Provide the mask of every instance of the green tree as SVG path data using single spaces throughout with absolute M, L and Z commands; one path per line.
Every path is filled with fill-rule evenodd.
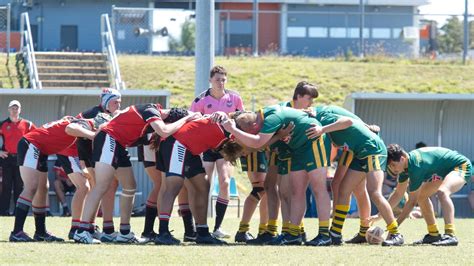
M 455 15 L 447 20 L 447 23 L 442 26 L 441 29 L 442 33 L 439 37 L 438 41 L 440 52 L 449 53 L 454 53 L 461 52 L 463 48 L 463 26 L 461 21 Z
M 195 49 L 195 22 L 190 19 L 186 19 L 182 26 L 181 38 L 181 42 L 185 49 L 185 51 L 194 51 Z
M 186 19 L 184 23 L 181 26 L 182 30 L 181 31 L 181 35 L 179 39 L 172 37 L 174 36 L 169 36 L 169 47 L 170 51 L 177 52 L 193 52 L 195 49 L 195 22 L 190 19 Z

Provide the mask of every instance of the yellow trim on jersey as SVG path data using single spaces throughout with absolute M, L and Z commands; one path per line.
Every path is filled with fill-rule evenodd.
M 353 160 L 354 156 L 354 153 L 353 152 L 349 150 L 350 151 L 346 151 L 348 159 L 347 158 L 345 166 L 349 166 Z
M 252 168 L 253 172 L 257 172 L 258 170 L 258 164 L 257 159 L 258 155 L 257 157 L 257 152 L 254 152 L 252 153 L 253 157 L 253 166 Z
M 271 151 L 270 154 L 270 161 L 269 165 L 271 166 L 275 166 L 276 164 L 276 160 L 277 156 L 276 152 Z
M 467 163 L 463 163 L 462 166 L 462 174 L 465 175 L 467 171 Z
M 370 172 L 374 171 L 373 162 L 373 158 L 374 160 L 373 156 L 369 156 L 367 157 L 368 165 L 368 171 Z
M 319 155 L 318 142 L 320 141 L 313 141 L 312 146 L 313 155 L 316 161 L 316 165 L 318 169 L 322 168 L 322 166 L 321 159 Z
M 257 113 L 257 116 L 260 116 L 262 122 L 263 121 L 264 121 L 263 109 L 259 109 Z
M 328 164 L 327 157 L 326 153 L 324 140 L 322 136 L 319 139 L 320 149 L 324 164 L 322 165 L 325 166 L 329 166 Z
M 381 170 L 380 160 L 379 159 L 379 155 L 376 155 L 375 157 L 375 161 L 376 169 L 374 170 Z

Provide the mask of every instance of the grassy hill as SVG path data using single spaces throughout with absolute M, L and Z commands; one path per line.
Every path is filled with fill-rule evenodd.
M 448 93 L 474 93 L 474 64 L 462 65 L 455 62 L 436 62 L 421 60 L 414 61 L 405 59 L 373 58 L 348 61 L 295 57 L 282 57 L 268 56 L 255 58 L 251 57 L 215 57 L 215 63 L 225 66 L 229 73 L 228 88 L 236 90 L 241 94 L 247 109 L 251 109 L 252 97 L 256 108 L 289 99 L 297 82 L 304 80 L 320 85 L 320 97 L 319 102 L 341 105 L 345 97 L 352 92 L 397 92 Z M 130 89 L 166 89 L 172 92 L 171 106 L 189 106 L 194 98 L 194 88 L 195 62 L 193 57 L 173 57 L 121 55 L 119 61 L 123 78 Z M 10 58 L 9 68 L 5 67 L 6 56 L 0 56 L 0 85 L 4 88 L 19 88 L 14 57 Z
M 251 109 L 252 97 L 254 97 L 256 108 L 289 99 L 297 82 L 304 80 L 320 85 L 320 97 L 319 102 L 341 105 L 348 94 L 352 92 L 401 92 L 444 93 L 474 93 L 474 65 L 463 65 L 455 63 L 446 63 L 387 59 L 349 62 L 334 60 L 292 57 L 261 57 L 257 58 L 247 57 L 215 57 L 215 63 L 225 66 L 229 72 L 227 88 L 239 91 L 242 96 L 247 109 Z M 165 88 L 172 92 L 171 106 L 189 106 L 194 97 L 194 74 L 195 62 L 193 57 L 159 57 L 137 56 L 120 56 L 119 61 L 122 74 L 128 88 L 155 89 Z

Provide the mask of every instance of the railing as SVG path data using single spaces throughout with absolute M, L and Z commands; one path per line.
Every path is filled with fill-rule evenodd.
M 20 48 L 27 67 L 29 78 L 30 85 L 32 89 L 42 89 L 42 85 L 39 79 L 35 56 L 33 41 L 31 33 L 31 29 L 30 24 L 28 13 L 21 13 L 20 31 L 21 29 L 21 46 Z
M 111 28 L 109 19 L 108 14 L 101 14 L 101 31 L 102 49 L 103 53 L 107 53 L 108 70 L 110 78 L 114 81 L 114 87 L 118 90 L 126 90 L 125 84 L 122 80 L 116 53 L 115 49 L 115 45 Z

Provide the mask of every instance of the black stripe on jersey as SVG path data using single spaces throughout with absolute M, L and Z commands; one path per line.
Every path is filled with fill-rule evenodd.
M 135 109 L 137 113 L 141 116 L 144 121 L 145 122 L 146 122 L 151 118 L 152 118 L 156 117 L 161 118 L 161 115 L 157 106 L 157 105 L 149 103 L 147 104 L 139 104 L 135 105 Z

